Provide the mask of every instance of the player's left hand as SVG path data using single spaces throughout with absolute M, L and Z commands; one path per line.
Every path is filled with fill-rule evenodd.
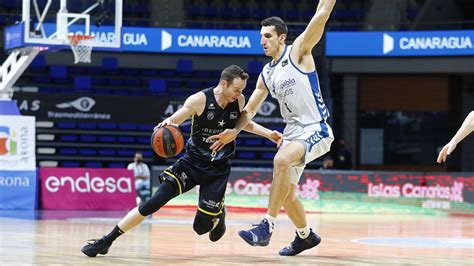
M 215 152 L 219 151 L 227 144 L 231 142 L 236 139 L 237 135 L 237 133 L 236 129 L 227 129 L 217 135 L 213 135 L 207 138 L 207 140 L 211 140 L 215 139 L 216 140 L 210 147 L 211 150 Z
M 279 148 L 283 140 L 282 135 L 279 131 L 273 130 L 267 138 L 276 144 L 277 144 L 278 149 Z
M 440 163 L 445 162 L 448 155 L 450 155 L 455 148 L 456 148 L 457 144 L 451 141 L 443 147 L 439 154 L 438 159 L 437 157 L 437 162 Z

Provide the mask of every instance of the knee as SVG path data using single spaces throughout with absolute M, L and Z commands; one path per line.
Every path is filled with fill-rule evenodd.
M 290 164 L 290 160 L 281 155 L 277 154 L 274 159 L 274 167 L 276 171 L 288 169 Z
M 193 228 L 195 232 L 199 235 L 201 235 L 211 231 L 211 230 L 213 226 L 212 218 L 215 218 L 211 216 L 198 211 L 195 218 L 193 225 Z

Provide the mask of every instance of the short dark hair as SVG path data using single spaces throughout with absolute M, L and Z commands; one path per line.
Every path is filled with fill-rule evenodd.
M 249 76 L 243 69 L 236 65 L 230 65 L 230 66 L 226 68 L 222 71 L 220 79 L 223 80 L 227 81 L 228 84 L 231 84 L 235 78 L 240 78 L 245 81 L 246 80 L 250 77 Z
M 279 17 L 274 16 L 265 19 L 261 22 L 261 26 L 274 26 L 276 30 L 278 36 L 280 36 L 282 34 L 286 34 L 288 33 L 288 29 L 286 23 Z

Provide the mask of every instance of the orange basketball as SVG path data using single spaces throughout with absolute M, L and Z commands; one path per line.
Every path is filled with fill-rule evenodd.
M 182 150 L 184 146 L 184 138 L 179 128 L 171 125 L 167 125 L 158 129 L 153 132 L 151 139 L 151 145 L 155 153 L 161 157 L 166 158 L 173 157 L 179 154 Z

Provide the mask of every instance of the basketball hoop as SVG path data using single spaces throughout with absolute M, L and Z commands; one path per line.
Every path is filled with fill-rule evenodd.
M 80 63 L 90 63 L 91 61 L 91 57 L 92 45 L 89 41 L 94 39 L 95 37 L 93 36 L 76 34 L 78 35 L 68 35 L 69 44 L 74 55 L 75 60 L 74 62 L 75 64 Z

